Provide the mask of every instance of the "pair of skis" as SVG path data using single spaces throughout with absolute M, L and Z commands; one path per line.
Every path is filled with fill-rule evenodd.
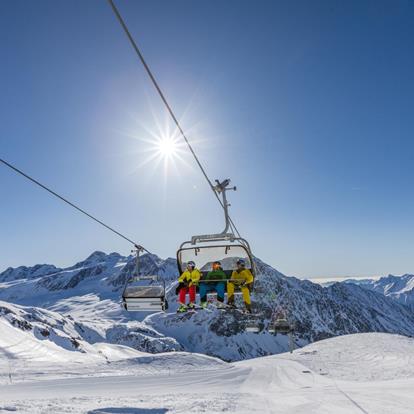
M 198 305 L 191 307 L 186 307 L 186 309 L 184 309 L 180 310 L 180 307 L 177 311 L 178 314 L 182 313 L 195 312 L 202 310 L 203 311 L 210 311 L 214 309 L 223 310 L 227 310 L 230 308 L 226 305 L 219 306 L 213 305 L 211 306 L 210 302 L 208 305 L 203 307 L 203 306 Z
M 260 315 L 262 314 L 255 314 L 244 309 L 239 308 L 222 303 L 219 304 L 221 305 L 216 304 L 213 302 L 208 302 L 208 305 L 204 307 L 199 305 L 197 305 L 193 307 L 188 307 L 184 310 L 180 311 L 181 310 L 177 310 L 178 315 L 179 314 L 183 314 L 191 312 L 196 312 L 202 310 L 208 311 L 217 310 L 229 312 L 236 312 L 242 315 L 249 316 L 253 318 L 262 316 Z

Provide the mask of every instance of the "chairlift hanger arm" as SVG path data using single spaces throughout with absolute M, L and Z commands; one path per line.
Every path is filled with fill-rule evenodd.
M 228 208 L 230 205 L 227 200 L 226 191 L 236 191 L 236 186 L 232 187 L 229 187 L 231 181 L 230 179 L 226 179 L 221 182 L 219 180 L 215 180 L 217 184 L 213 188 L 218 198 L 220 193 L 222 197 L 221 205 L 222 204 L 224 212 L 225 224 L 225 228 L 221 233 L 211 234 L 197 235 L 192 237 L 192 244 L 196 244 L 197 242 L 210 241 L 228 240 L 233 241 L 236 237 L 233 232 L 228 232 L 230 227 L 232 231 L 232 224 L 231 219 L 229 215 Z

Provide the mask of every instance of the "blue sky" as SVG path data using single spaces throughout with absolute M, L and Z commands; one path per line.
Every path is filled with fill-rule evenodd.
M 243 235 L 250 240 L 256 255 L 285 273 L 302 277 L 323 277 L 414 272 L 414 195 L 412 190 L 414 145 L 414 56 L 412 52 L 414 8 L 413 1 L 147 1 L 117 0 L 119 8 L 212 178 L 231 177 L 239 192 L 232 194 L 232 215 Z M 221 211 L 189 155 L 185 152 L 165 169 L 163 163 L 149 162 L 152 132 L 169 129 L 166 112 L 113 15 L 106 1 L 0 1 L 0 155 L 163 257 L 174 256 L 178 244 L 195 234 L 222 230 Z M 129 252 L 131 246 L 0 165 L 0 268 L 47 262 L 62 266 L 72 264 L 95 250 Z

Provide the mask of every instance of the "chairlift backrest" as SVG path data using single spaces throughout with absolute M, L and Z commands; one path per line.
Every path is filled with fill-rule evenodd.
M 164 311 L 167 307 L 165 295 L 165 285 L 143 285 L 135 286 L 127 285 L 123 292 L 122 298 L 125 309 L 129 311 L 142 311 L 151 312 Z
M 210 271 L 214 261 L 220 261 L 222 268 L 228 277 L 230 277 L 232 272 L 236 267 L 236 264 L 239 259 L 243 259 L 246 263 L 246 268 L 252 271 L 253 275 L 255 275 L 254 264 L 252 256 L 248 248 L 244 245 L 240 243 L 226 244 L 204 244 L 200 246 L 184 247 L 185 243 L 183 244 L 177 253 L 177 259 L 178 269 L 180 274 L 186 270 L 187 263 L 191 260 L 196 263 L 196 267 L 200 270 L 203 275 Z

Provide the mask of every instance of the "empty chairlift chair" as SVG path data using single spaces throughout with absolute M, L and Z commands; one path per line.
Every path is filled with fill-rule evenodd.
M 245 331 L 247 332 L 254 333 L 258 333 L 262 330 L 261 329 L 258 319 L 257 321 L 257 318 L 252 317 L 248 317 L 245 323 Z
M 284 335 L 288 335 L 289 350 L 291 354 L 295 348 L 294 333 L 295 326 L 286 316 L 286 314 L 282 311 L 278 311 L 274 316 L 269 324 L 268 331 L 274 335 L 280 334 Z
M 165 295 L 165 281 L 160 281 L 158 276 L 144 276 L 140 275 L 140 266 L 139 255 L 142 250 L 138 245 L 136 252 L 136 265 L 134 270 L 131 275 L 127 280 L 122 294 L 123 306 L 128 311 L 155 312 L 165 311 L 168 307 L 168 304 Z
M 283 311 L 278 311 L 274 316 L 271 321 L 269 325 L 268 331 L 273 334 L 279 334 L 277 333 L 286 334 L 290 334 L 294 331 L 294 327 L 293 325 L 288 319 Z

